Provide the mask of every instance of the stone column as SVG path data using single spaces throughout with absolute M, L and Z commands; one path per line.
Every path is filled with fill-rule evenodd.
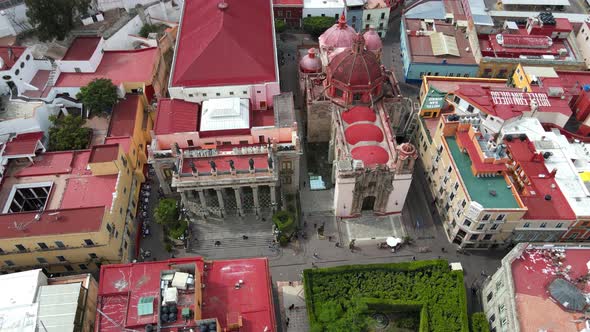
M 270 192 L 271 204 L 273 213 L 276 212 L 277 207 L 276 200 L 276 189 L 274 185 L 271 185 L 270 188 Z
M 201 208 L 202 212 L 206 215 L 207 214 L 206 210 L 207 206 L 206 198 L 204 193 L 203 190 L 198 190 L 198 192 L 200 203 Z
M 243 216 L 242 204 L 241 199 L 240 187 L 234 187 L 235 198 L 236 200 L 236 204 L 239 216 Z
M 256 186 L 252 186 L 251 189 L 252 189 L 253 199 L 254 206 L 256 215 L 259 216 L 260 212 L 259 202 L 258 191 L 258 187 Z
M 224 203 L 221 189 L 215 189 L 216 191 L 218 201 L 221 217 L 223 217 L 225 213 L 224 207 Z

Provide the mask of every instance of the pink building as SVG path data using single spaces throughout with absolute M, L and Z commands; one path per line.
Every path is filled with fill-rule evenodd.
M 313 142 L 330 142 L 329 158 L 333 163 L 334 200 L 333 207 L 336 215 L 340 217 L 356 217 L 365 212 L 381 215 L 401 213 L 412 178 L 412 172 L 417 155 L 415 147 L 409 143 L 397 144 L 395 133 L 391 130 L 394 123 L 399 124 L 403 113 L 403 99 L 398 91 L 395 76 L 380 65 L 380 57 L 382 45 L 373 38 L 374 31 L 369 30 L 362 36 L 346 25 L 346 19 L 342 16 L 339 21 L 319 38 L 320 58 L 317 57 L 314 48 L 300 60 L 300 71 L 301 85 L 306 102 L 308 141 Z

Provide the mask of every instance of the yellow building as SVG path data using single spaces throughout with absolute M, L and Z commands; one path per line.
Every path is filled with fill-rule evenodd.
M 515 87 L 523 89 L 523 92 L 532 92 L 532 86 L 535 86 L 539 84 L 538 81 L 541 78 L 557 78 L 559 77 L 554 68 L 548 67 L 542 67 L 524 66 L 521 64 L 519 64 L 513 74 L 512 79 L 512 83 Z
M 4 207 L 0 216 L 0 249 L 2 264 L 1 271 L 11 271 L 35 268 L 42 268 L 51 273 L 96 270 L 101 263 L 124 262 L 128 260 L 128 250 L 132 242 L 134 209 L 130 203 L 133 193 L 130 163 L 118 143 L 93 147 L 89 150 L 46 153 L 36 157 L 33 164 L 11 164 L 4 178 L 0 194 L 0 203 Z

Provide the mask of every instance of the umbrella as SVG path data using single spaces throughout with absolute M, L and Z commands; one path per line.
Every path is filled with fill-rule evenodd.
M 388 237 L 386 240 L 387 245 L 391 247 L 394 247 L 401 243 L 403 241 L 399 238 L 391 237 Z

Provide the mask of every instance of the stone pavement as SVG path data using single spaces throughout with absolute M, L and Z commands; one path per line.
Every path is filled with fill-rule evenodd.
M 405 235 L 405 231 L 403 228 L 401 217 L 400 215 L 381 216 L 367 215 L 360 216 L 362 217 L 351 219 L 342 219 L 340 227 L 343 236 L 341 241 L 346 244 L 351 240 L 355 239 L 357 244 L 363 241 L 379 240 L 383 240 L 389 237 L 394 237 L 403 238 Z
M 290 284 L 286 281 L 278 281 L 276 284 L 279 294 L 279 301 L 280 315 L 282 322 L 278 324 L 283 331 L 288 332 L 305 332 L 309 331 L 309 325 L 303 285 L 301 282 L 293 282 Z M 288 318 L 288 326 L 286 324 Z M 288 309 L 292 306 L 292 309 Z

